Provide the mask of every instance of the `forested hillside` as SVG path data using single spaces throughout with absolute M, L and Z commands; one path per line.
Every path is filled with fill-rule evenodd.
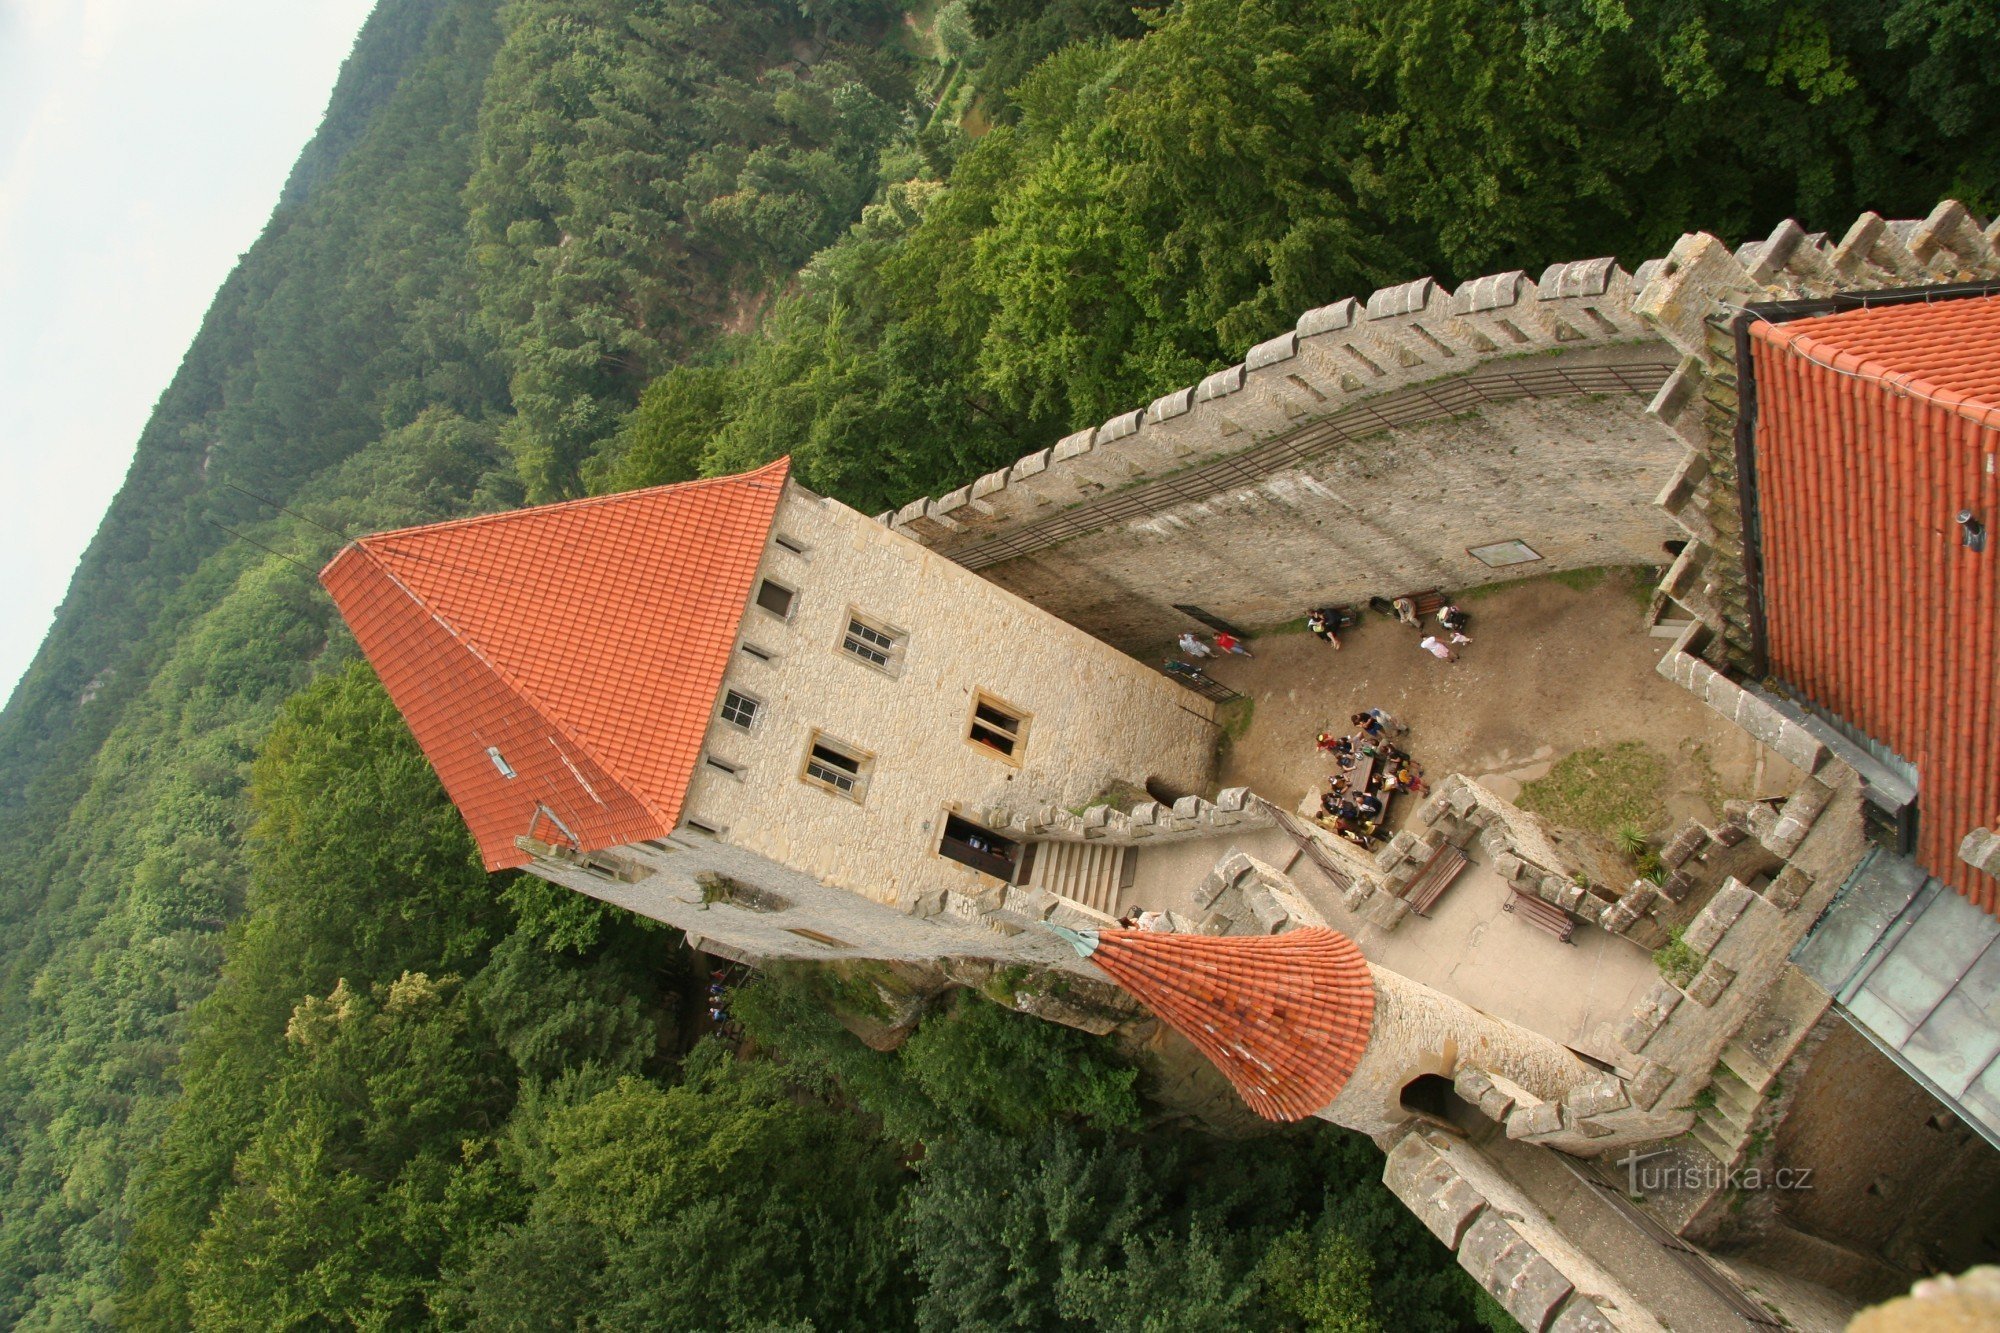
M 915 9 L 881 0 L 380 0 L 263 234 L 224 286 L 153 416 L 44 648 L 0 717 L 0 1319 L 24 1329 L 141 1326 L 1468 1328 L 1483 1317 L 1469 1284 L 1377 1185 L 1373 1149 L 1325 1128 L 1237 1146 L 1161 1122 L 1131 1071 L 1100 1043 L 971 1001 L 932 1016 L 898 1054 L 870 1053 L 824 1017 L 840 986 L 812 975 L 770 979 L 738 997 L 757 1059 L 687 1042 L 702 997 L 671 934 L 516 877 L 485 877 L 448 803 L 312 577 L 346 535 L 544 499 L 733 470 L 791 452 L 806 483 L 872 512 L 944 488 L 1217 367 L 1312 306 L 1429 272 L 1442 280 L 1611 252 L 1636 262 L 1693 226 L 1745 238 L 1787 216 L 1838 227 L 1863 208 L 1910 217 L 1948 194 L 1987 212 L 2000 203 L 2000 17 L 1947 0 L 1797 6 L 1768 0 L 1172 0 L 967 0 Z

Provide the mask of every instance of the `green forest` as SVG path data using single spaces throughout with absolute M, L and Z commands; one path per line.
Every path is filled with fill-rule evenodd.
M 1378 1150 L 1325 1124 L 1235 1140 L 1169 1116 L 1114 1045 L 959 994 L 892 1052 L 870 1049 L 834 1019 L 857 989 L 837 973 L 776 969 L 733 993 L 742 1047 L 696 1040 L 707 980 L 673 932 L 519 875 L 486 876 L 462 824 L 313 577 L 347 536 L 533 502 L 729 472 L 791 453 L 802 482 L 870 513 L 945 489 L 1222 366 L 1311 307 L 1430 273 L 1441 282 L 1611 253 L 1633 265 L 1695 227 L 1747 240 L 1785 217 L 1839 231 L 1861 210 L 1920 217 L 1941 197 L 2000 208 L 2000 11 L 1950 0 L 1164 0 L 963 0 L 912 7 L 881 0 L 379 0 L 260 238 L 224 284 L 146 428 L 46 642 L 0 720 L 0 1325 L 24 1330 L 144 1328 L 1471 1330 L 1509 1325 L 1381 1186 Z

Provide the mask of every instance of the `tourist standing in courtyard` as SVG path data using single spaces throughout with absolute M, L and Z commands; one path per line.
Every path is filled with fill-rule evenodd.
M 1206 658 L 1212 656 L 1214 650 L 1191 632 L 1184 632 L 1179 638 L 1178 643 L 1181 650 L 1189 656 L 1198 659 Z
M 1247 647 L 1233 635 L 1225 631 L 1220 631 L 1215 636 L 1215 647 L 1219 650 L 1224 652 L 1248 657 L 1252 655 Z
M 1420 642 L 1419 647 L 1440 660 L 1451 662 L 1456 660 L 1456 654 L 1450 646 L 1434 636 L 1426 636 Z

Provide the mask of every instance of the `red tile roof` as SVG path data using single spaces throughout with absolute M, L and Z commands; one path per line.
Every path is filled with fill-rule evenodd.
M 471 829 L 489 870 L 518 866 L 528 859 L 513 841 L 523 833 L 592 850 L 665 834 L 675 827 L 788 474 L 788 459 L 749 473 L 372 535 L 347 546 L 320 576 Z M 489 747 L 514 771 L 505 776 Z
M 1990 532 L 1983 554 L 1964 547 L 1955 514 L 1970 508 L 1991 531 L 2000 523 L 2000 296 L 1876 307 L 1751 329 L 1757 410 L 1755 441 L 1766 628 L 1770 673 L 1918 766 L 1918 862 L 1991 913 L 2000 914 L 2000 881 L 1960 861 L 1955 851 L 1966 832 L 2000 818 L 2000 532 Z
M 1357 1066 L 1369 1042 L 1375 1004 L 1374 982 L 1361 952 L 1346 936 L 1327 928 L 1307 928 L 1269 937 L 1241 936 L 1216 937 L 1135 930 L 1102 930 L 1089 958 L 1167 1024 L 1185 1036 L 1219 1068 L 1257 1114 L 1272 1120 L 1299 1120 L 1329 1105 Z

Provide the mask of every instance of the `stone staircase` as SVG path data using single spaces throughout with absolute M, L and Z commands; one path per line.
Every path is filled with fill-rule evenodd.
M 1764 1103 L 1765 1094 L 1776 1075 L 1737 1041 L 1731 1041 L 1723 1050 L 1711 1078 L 1712 1101 L 1698 1111 L 1692 1132 L 1697 1141 L 1726 1169 L 1740 1164 L 1757 1124 L 1758 1114 Z
M 1035 860 L 1028 883 L 1030 887 L 1038 888 L 1114 917 L 1121 890 L 1131 885 L 1136 868 L 1136 847 L 1095 841 L 1049 841 L 1036 844 Z

